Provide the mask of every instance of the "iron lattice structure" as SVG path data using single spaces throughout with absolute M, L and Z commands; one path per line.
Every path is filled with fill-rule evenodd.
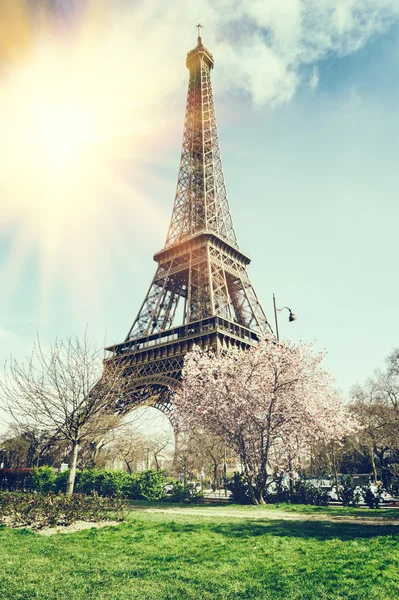
M 198 44 L 187 56 L 186 65 L 190 71 L 180 167 L 173 211 L 165 246 L 153 256 L 158 265 L 155 275 L 139 312 L 124 341 L 105 349 L 112 354 L 106 361 L 122 361 L 126 369 L 126 388 L 120 410 L 129 410 L 134 406 L 147 401 L 169 415 L 173 422 L 171 394 L 178 384 L 185 354 L 196 344 L 203 348 L 210 347 L 216 352 L 232 346 L 243 348 L 256 344 L 260 337 L 270 333 L 271 329 L 247 273 L 248 257 L 240 251 L 234 230 L 225 188 L 210 75 L 214 64 L 213 56 L 203 45 L 199 36 Z

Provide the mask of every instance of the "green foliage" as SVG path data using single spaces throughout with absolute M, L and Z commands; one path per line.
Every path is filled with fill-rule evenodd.
M 164 471 L 151 470 L 129 474 L 122 470 L 103 470 L 95 468 L 91 469 L 77 470 L 75 481 L 75 493 L 91 494 L 96 493 L 101 496 L 108 496 L 121 495 L 129 499 L 135 499 L 158 500 L 162 498 L 166 480 Z M 53 490 L 61 492 L 65 492 L 68 475 L 68 470 L 56 476 L 55 484 Z
M 252 500 L 249 492 L 248 485 L 243 475 L 237 472 L 234 472 L 233 478 L 232 478 L 226 482 L 226 487 L 231 493 L 230 498 L 230 502 L 237 504 L 252 504 Z
M 293 488 L 293 492 L 289 496 L 290 502 L 296 504 L 308 504 L 318 506 L 327 506 L 329 499 L 327 492 L 309 482 L 304 479 L 301 479 L 296 481 Z
M 144 500 L 155 501 L 164 499 L 164 489 L 168 482 L 164 471 L 150 469 L 143 472 L 128 473 L 122 470 L 103 470 L 94 468 L 90 469 L 76 470 L 74 493 L 90 495 L 96 494 L 102 497 L 121 496 L 131 500 Z M 42 493 L 65 493 L 69 471 L 64 471 L 58 474 L 50 467 L 45 466 L 33 469 L 29 485 L 24 488 Z M 203 495 L 188 488 L 182 492 L 177 482 L 175 490 L 176 496 L 175 502 L 179 502 L 178 497 L 182 496 L 182 501 L 199 502 Z
M 329 499 L 327 491 L 324 490 L 303 478 L 296 480 L 293 485 L 292 490 L 286 486 L 282 475 L 275 480 L 275 492 L 271 493 L 265 494 L 265 500 L 269 503 L 279 503 L 283 502 L 293 504 L 298 504 L 320 506 L 327 506 Z
M 141 473 L 136 474 L 138 481 L 138 488 L 139 496 L 144 499 L 151 500 L 157 500 L 162 498 L 165 485 L 166 481 L 164 471 L 148 470 Z
M 364 501 L 369 508 L 373 509 L 373 508 L 377 509 L 380 508 L 380 504 L 382 499 L 382 492 L 383 490 L 381 486 L 376 486 L 373 490 L 370 484 L 368 486 L 364 486 L 361 488 Z
M 271 493 L 267 491 L 264 494 L 264 500 L 268 503 L 273 504 L 283 502 L 297 504 L 309 504 L 317 506 L 327 506 L 329 498 L 327 492 L 307 481 L 303 479 L 295 481 L 292 491 L 286 486 L 283 480 L 283 475 L 275 479 L 275 491 Z M 242 504 L 252 504 L 251 498 L 245 478 L 242 474 L 234 473 L 234 477 L 227 482 L 227 487 L 232 493 L 229 500 L 233 503 Z
M 57 476 L 53 468 L 46 466 L 41 466 L 43 467 L 38 467 L 33 470 L 32 480 L 31 485 L 31 489 L 43 493 L 54 492 L 56 487 L 56 482 Z
M 107 498 L 94 495 L 89 496 L 78 494 L 68 497 L 51 493 L 45 493 L 36 492 L 32 493 L 6 492 L 0 492 L 0 521 L 14 527 L 29 526 L 35 529 L 52 526 L 66 526 L 78 520 L 93 521 L 95 522 L 110 519 L 122 520 L 125 516 L 123 511 L 127 507 L 121 498 Z
M 169 495 L 164 495 L 163 500 L 168 502 L 181 503 L 203 503 L 204 499 L 203 493 L 197 491 L 192 487 L 188 486 L 184 486 L 183 482 L 177 481 L 172 482 L 172 488 L 168 494 Z
M 57 474 L 54 486 L 54 491 L 57 493 L 64 493 L 66 492 L 68 476 L 69 474 L 69 470 L 67 470 Z
M 356 485 L 354 483 L 353 476 L 349 474 L 345 475 L 342 475 L 340 484 L 338 490 L 340 500 L 341 499 L 343 506 L 347 506 L 351 505 L 357 507 L 361 498 L 361 493 L 356 489 Z

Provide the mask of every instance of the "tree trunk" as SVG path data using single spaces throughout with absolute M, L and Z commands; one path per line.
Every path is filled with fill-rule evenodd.
M 292 465 L 292 460 L 290 456 L 289 457 L 288 463 L 289 471 L 289 484 L 290 498 L 292 499 L 294 491 L 294 483 Z
M 68 477 L 66 492 L 66 496 L 72 496 L 74 487 L 76 472 L 76 468 L 79 449 L 79 445 L 78 442 L 73 442 L 72 449 L 72 453 Z
M 130 464 L 130 462 L 124 458 L 124 461 L 127 468 L 129 474 L 132 474 L 132 470 Z
M 248 488 L 251 496 L 252 501 L 254 505 L 258 505 L 259 503 L 258 499 L 257 498 L 253 487 L 251 478 L 247 477 Z
M 385 459 L 385 454 L 386 450 L 384 449 L 383 449 L 379 451 L 374 447 L 375 454 L 376 454 L 379 460 L 380 464 L 380 468 L 381 480 L 383 485 L 387 490 L 388 488 L 388 479 L 386 470 Z
M 332 465 L 333 477 L 334 483 L 336 488 L 337 496 L 340 500 L 340 496 L 338 484 L 338 476 L 336 460 L 335 452 L 335 448 L 333 445 L 332 454 Z
M 372 467 L 374 482 L 376 483 L 378 479 L 377 471 L 375 461 L 374 453 L 373 448 L 370 448 L 370 454 Z
M 263 497 L 262 491 L 259 491 L 258 494 L 258 504 L 262 505 L 266 504 L 266 503 Z

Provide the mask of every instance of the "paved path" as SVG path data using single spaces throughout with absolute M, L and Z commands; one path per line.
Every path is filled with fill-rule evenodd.
M 211 508 L 207 509 L 197 509 L 170 507 L 150 508 L 134 507 L 133 505 L 132 510 L 135 511 L 153 513 L 162 513 L 184 515 L 192 515 L 208 517 L 223 517 L 243 519 L 281 520 L 311 522 L 322 522 L 347 523 L 365 525 L 380 525 L 399 526 L 399 519 L 390 519 L 382 517 L 369 517 L 360 515 L 352 516 L 347 515 L 343 516 L 321 513 L 296 513 L 277 510 L 263 511 L 255 511 L 219 509 L 215 510 Z

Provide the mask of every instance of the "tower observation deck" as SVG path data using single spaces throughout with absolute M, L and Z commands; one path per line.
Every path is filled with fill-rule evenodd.
M 211 80 L 214 59 L 210 51 L 204 47 L 199 34 L 196 47 L 187 54 L 186 65 L 189 71 L 189 79 L 183 138 L 177 186 L 172 215 L 164 248 L 154 254 L 154 259 L 157 264 L 155 275 L 138 313 L 123 342 L 107 347 L 108 356 L 104 363 L 117 360 L 125 366 L 126 389 L 120 409 L 126 412 L 144 401 L 170 415 L 173 424 L 172 394 L 180 379 L 185 354 L 191 350 L 194 344 L 204 348 L 211 348 L 218 353 L 229 347 L 247 348 L 269 333 L 271 329 L 246 271 L 251 260 L 239 249 L 229 207 L 223 173 Z

